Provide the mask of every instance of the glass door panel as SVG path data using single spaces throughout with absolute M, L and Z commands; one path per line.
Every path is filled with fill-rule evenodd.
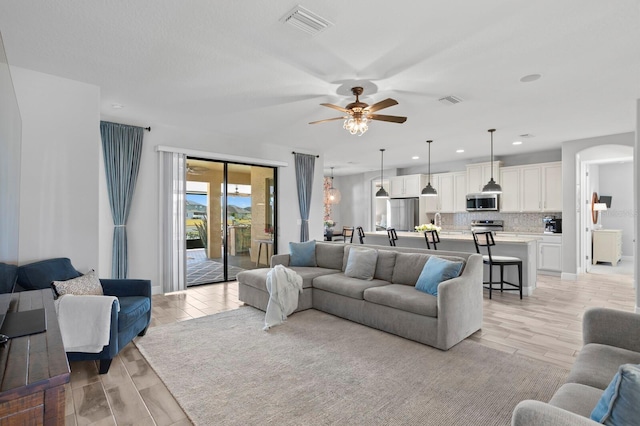
M 276 204 L 275 168 L 196 159 L 187 159 L 187 219 L 187 286 L 235 280 L 238 273 L 244 270 L 268 266 L 270 257 L 274 252 Z

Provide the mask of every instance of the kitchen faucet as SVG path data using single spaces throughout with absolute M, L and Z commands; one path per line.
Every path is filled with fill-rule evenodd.
M 437 211 L 434 215 L 434 225 L 440 227 L 441 227 L 441 214 L 438 212 Z

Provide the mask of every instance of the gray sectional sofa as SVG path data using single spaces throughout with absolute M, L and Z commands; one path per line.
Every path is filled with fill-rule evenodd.
M 512 425 L 517 426 L 572 425 L 595 425 L 600 424 L 590 419 L 591 414 L 622 364 L 640 364 L 640 315 L 632 313 L 602 308 L 592 308 L 585 313 L 583 320 L 583 336 L 584 344 L 571 370 L 566 383 L 560 387 L 548 403 L 529 400 L 521 402 L 516 406 L 512 418 Z M 633 421 L 615 424 L 640 424 L 640 416 Z M 640 401 L 636 401 L 635 406 L 640 405 Z
M 482 257 L 478 254 L 364 245 L 317 242 L 315 252 L 317 267 L 290 267 L 303 277 L 303 291 L 299 298 L 298 311 L 312 308 L 441 349 L 447 350 L 482 327 L 483 313 Z M 418 291 L 414 287 L 430 255 L 452 260 L 462 260 L 464 265 L 459 276 L 441 283 L 438 287 L 437 296 Z M 239 298 L 242 302 L 265 311 L 270 297 L 266 289 L 266 279 L 269 268 L 242 271 L 237 276 L 239 287 Z M 350 252 L 354 247 L 376 249 L 378 253 L 374 279 L 366 280 L 346 276 L 344 272 Z M 289 253 L 271 257 L 271 267 L 280 264 L 289 267 Z

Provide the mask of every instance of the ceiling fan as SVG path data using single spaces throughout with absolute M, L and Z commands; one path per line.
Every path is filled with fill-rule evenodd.
M 208 169 L 206 167 L 187 164 L 186 168 L 187 174 L 198 175 L 206 173 Z
M 316 124 L 331 121 L 340 120 L 344 120 L 343 128 L 347 130 L 352 134 L 357 134 L 361 135 L 368 130 L 368 121 L 373 120 L 384 121 L 396 123 L 404 123 L 408 117 L 374 114 L 374 112 L 399 104 L 396 100 L 389 98 L 371 105 L 359 101 L 359 97 L 363 92 L 363 87 L 354 87 L 350 90 L 356 98 L 355 102 L 350 103 L 344 108 L 333 104 L 323 103 L 321 105 L 338 110 L 347 114 L 345 116 L 327 119 L 311 122 L 308 124 Z

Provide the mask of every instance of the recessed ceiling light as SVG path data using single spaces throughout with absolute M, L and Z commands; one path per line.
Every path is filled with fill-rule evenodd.
M 529 74 L 531 75 L 526 75 L 520 78 L 520 81 L 524 83 L 531 82 L 535 81 L 541 78 L 543 76 L 540 74 Z
M 417 160 L 421 157 L 418 156 L 412 156 L 412 160 Z
M 124 108 L 124 105 L 116 103 L 114 103 L 113 105 L 112 103 L 112 108 L 115 109 L 120 109 Z
M 465 152 L 464 149 L 460 149 L 456 150 L 456 153 L 463 153 Z
M 520 138 L 531 138 L 535 137 L 535 135 L 527 133 L 519 135 Z
M 515 141 L 511 143 L 514 145 L 521 145 L 522 143 L 522 141 Z

